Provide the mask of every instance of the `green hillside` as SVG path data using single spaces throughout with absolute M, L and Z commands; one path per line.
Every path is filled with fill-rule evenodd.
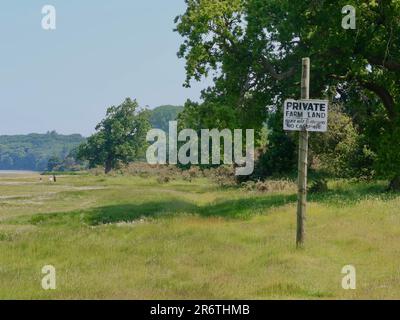
M 63 159 L 76 147 L 85 139 L 80 134 L 68 135 L 62 135 L 53 131 L 45 134 L 34 134 L 24 135 L 0 136 L 0 170 L 36 170 L 38 171 L 47 169 L 48 160 L 52 157 L 56 157 Z

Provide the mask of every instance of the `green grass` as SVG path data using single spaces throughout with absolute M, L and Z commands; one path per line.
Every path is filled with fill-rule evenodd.
M 81 298 L 110 299 L 298 299 L 325 299 L 400 298 L 400 256 L 399 252 L 400 228 L 400 196 L 384 193 L 385 183 L 366 184 L 336 181 L 330 183 L 331 191 L 322 195 L 311 195 L 308 212 L 306 249 L 295 250 L 295 223 L 296 195 L 289 192 L 262 194 L 233 188 L 221 189 L 203 178 L 192 182 L 176 181 L 160 185 L 155 178 L 85 176 L 59 176 L 56 184 L 38 182 L 38 176 L 0 178 L 0 298 L 75 299 Z M 57 273 L 57 289 L 51 292 L 41 289 L 41 267 L 49 264 L 55 266 Z M 357 268 L 357 290 L 348 291 L 341 289 L 342 267 L 350 264 Z

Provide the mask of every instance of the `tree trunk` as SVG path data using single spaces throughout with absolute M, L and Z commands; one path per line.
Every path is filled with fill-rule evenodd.
M 400 175 L 397 176 L 391 180 L 391 181 L 389 185 L 389 191 L 398 192 L 400 192 Z
M 112 169 L 112 162 L 109 160 L 108 159 L 105 163 L 105 174 L 108 174 Z

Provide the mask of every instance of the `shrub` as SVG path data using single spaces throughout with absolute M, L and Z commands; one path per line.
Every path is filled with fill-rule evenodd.
M 295 192 L 297 187 L 296 188 L 296 184 L 292 181 L 288 179 L 282 179 L 280 180 L 267 180 L 263 181 L 259 180 L 256 182 L 252 181 L 248 181 L 241 184 L 241 186 L 244 190 L 248 191 L 269 192 L 283 192 L 281 191 L 290 192 Z
M 204 171 L 205 176 L 210 178 L 221 187 L 226 187 L 233 186 L 237 184 L 236 177 L 235 175 L 233 166 L 218 166 L 220 167 L 208 169 Z
M 327 180 L 323 178 L 318 178 L 312 182 L 312 184 L 309 189 L 309 192 L 312 193 L 323 193 L 328 191 L 329 190 L 328 187 Z
M 163 176 L 159 176 L 157 179 L 157 182 L 161 184 L 169 183 L 172 179 L 171 177 L 165 175 L 161 175 Z

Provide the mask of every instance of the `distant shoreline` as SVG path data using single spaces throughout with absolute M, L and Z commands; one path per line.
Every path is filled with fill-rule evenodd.
M 0 170 L 0 175 L 4 175 L 17 174 L 39 174 L 40 172 L 41 171 L 37 171 L 21 170 Z

